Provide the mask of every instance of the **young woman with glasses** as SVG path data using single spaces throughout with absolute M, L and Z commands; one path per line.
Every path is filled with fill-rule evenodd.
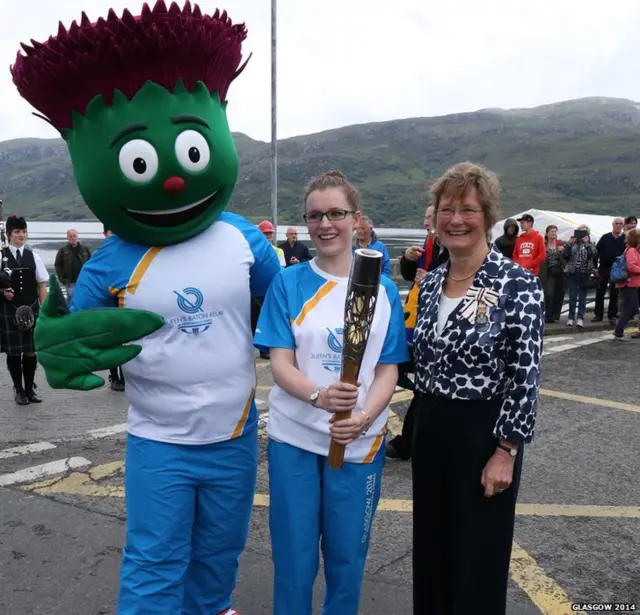
M 388 406 L 398 379 L 397 365 L 408 360 L 402 308 L 397 288 L 387 277 L 382 276 L 372 328 L 359 377 L 360 387 L 339 383 L 345 299 L 352 258 L 352 235 L 360 220 L 357 192 L 340 172 L 331 171 L 312 181 L 306 193 L 304 218 L 317 254 L 314 259 L 283 270 L 270 285 L 257 326 L 255 344 L 262 350 L 269 350 L 275 384 L 269 398 L 268 449 L 270 491 L 270 527 L 275 574 L 274 585 L 274 615 L 311 615 L 313 588 L 318 570 L 320 543 L 323 551 L 326 585 L 324 615 L 357 615 L 372 521 L 380 494 Z M 346 446 L 345 462 L 341 469 L 329 469 L 327 459 L 331 438 Z M 335 421 L 334 411 L 352 411 L 352 419 Z

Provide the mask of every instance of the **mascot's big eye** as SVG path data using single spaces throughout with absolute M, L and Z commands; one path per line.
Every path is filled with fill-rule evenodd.
M 137 183 L 146 183 L 153 179 L 157 172 L 158 168 L 158 155 L 154 147 L 147 141 L 140 139 L 135 139 L 128 142 L 120 149 L 119 156 L 119 163 L 122 173 L 130 180 Z
M 176 155 L 178 160 L 185 170 L 195 172 L 200 171 L 206 168 L 210 159 L 210 148 L 205 138 L 198 132 L 194 130 L 186 130 L 179 135 L 176 140 L 175 147 Z

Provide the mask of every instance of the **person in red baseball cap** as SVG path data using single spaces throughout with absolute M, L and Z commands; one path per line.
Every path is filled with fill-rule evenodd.
M 277 255 L 279 260 L 282 267 L 286 267 L 286 263 L 283 250 L 273 243 L 274 241 L 275 229 L 272 223 L 268 220 L 264 220 L 257 226 L 263 233 L 267 239 L 272 245 Z

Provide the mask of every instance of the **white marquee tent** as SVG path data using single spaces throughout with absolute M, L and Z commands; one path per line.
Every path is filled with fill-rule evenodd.
M 562 240 L 567 240 L 578 226 L 585 224 L 589 227 L 591 234 L 592 241 L 596 243 L 602 235 L 612 230 L 612 225 L 613 219 L 617 216 L 561 212 L 557 212 L 534 209 L 529 209 L 499 221 L 494 227 L 492 232 L 494 240 L 504 233 L 504 224 L 507 218 L 518 218 L 525 214 L 530 214 L 534 219 L 534 228 L 544 235 L 545 230 L 548 225 L 553 224 L 557 226 L 558 230 L 558 237 Z

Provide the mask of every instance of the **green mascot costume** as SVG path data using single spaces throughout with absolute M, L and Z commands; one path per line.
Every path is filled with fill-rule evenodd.
M 112 10 L 93 24 L 86 15 L 44 42 L 24 45 L 10 71 L 21 95 L 60 132 L 68 147 L 77 184 L 88 207 L 114 233 L 82 269 L 71 305 L 67 306 L 54 276 L 35 331 L 36 350 L 50 386 L 60 389 L 90 390 L 105 384 L 97 372 L 123 365 L 129 403 L 125 482 L 127 523 L 118 606 L 119 615 L 232 614 L 231 597 L 236 581 L 238 561 L 247 537 L 257 472 L 257 412 L 254 400 L 256 381 L 250 312 L 251 298 L 262 297 L 280 268 L 275 252 L 258 228 L 241 217 L 224 211 L 238 178 L 238 157 L 226 117 L 227 89 L 241 71 L 241 45 L 247 34 L 244 25 L 233 25 L 225 12 L 205 16 L 197 6 L 168 6 L 161 0 L 152 8 L 145 4 L 138 17 L 125 10 L 121 18 Z

